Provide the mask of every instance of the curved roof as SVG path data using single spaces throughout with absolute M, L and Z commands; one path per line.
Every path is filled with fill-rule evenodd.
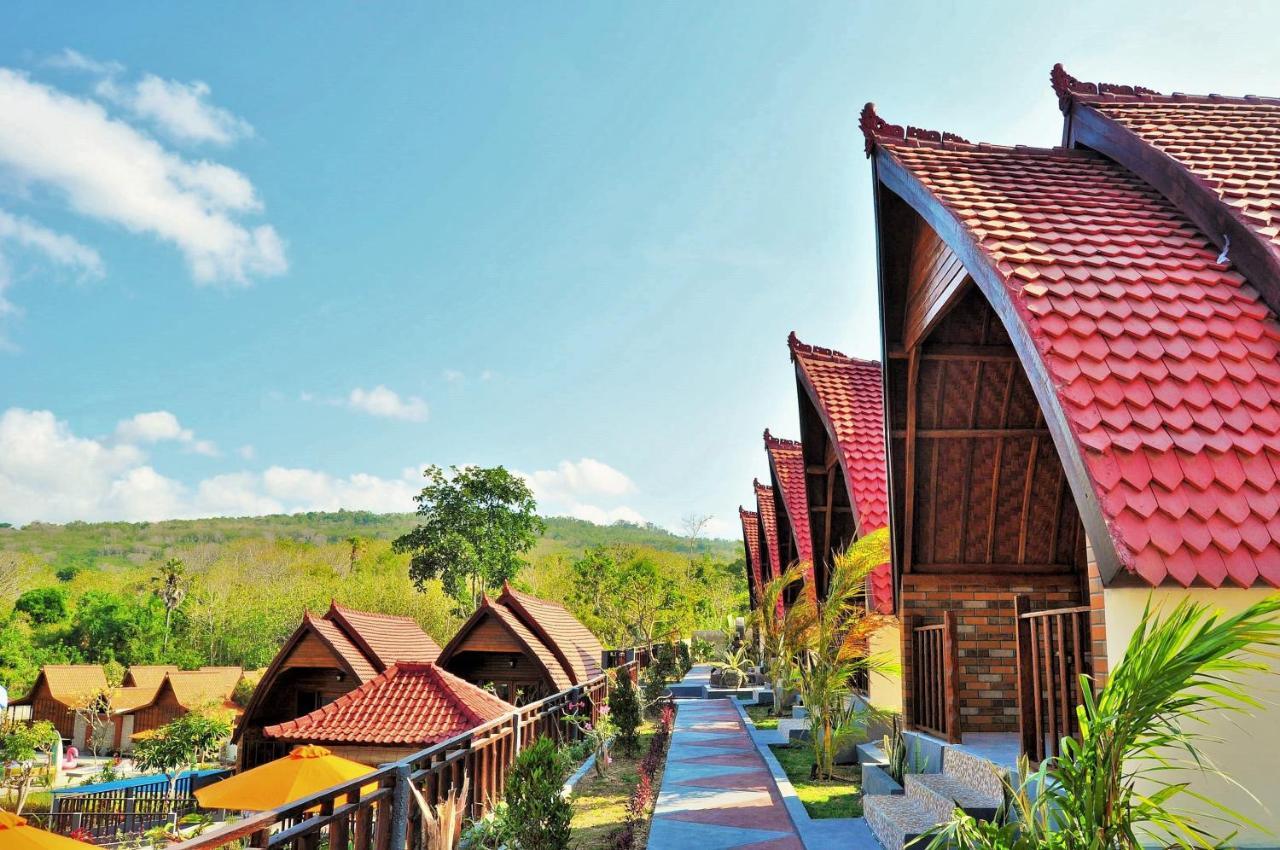
M 804 579 L 806 591 L 816 602 L 816 586 L 814 582 L 813 552 L 803 451 L 800 442 L 774 437 L 767 428 L 764 433 L 764 442 L 769 459 L 771 475 L 775 490 L 779 494 L 798 560 L 806 564 Z M 782 519 L 776 515 L 775 503 L 775 520 Z
M 440 648 L 411 617 L 360 611 L 332 602 L 326 618 L 342 626 L 344 631 L 361 649 L 363 654 L 384 669 L 398 662 L 433 662 L 440 653 Z
M 957 253 L 1003 321 L 1033 382 L 1107 581 L 1118 567 L 1132 571 L 1154 585 L 1165 581 L 1280 585 L 1280 323 L 1241 273 L 1218 259 L 1219 251 L 1183 213 L 1135 174 L 1106 157 L 1087 151 L 973 145 L 938 133 L 888 125 L 867 105 L 862 121 L 881 181 L 910 203 Z M 1115 552 L 1108 564 L 1098 549 L 1109 541 Z
M 777 536 L 776 513 L 773 488 L 754 480 L 753 485 L 757 501 L 757 513 L 759 517 L 761 530 L 766 542 L 766 551 L 761 553 L 762 560 L 768 567 L 766 582 L 782 574 Z
M 888 525 L 888 472 L 885 443 L 882 371 L 879 363 L 849 357 L 837 351 L 805 344 L 792 332 L 787 342 L 801 384 L 806 390 L 826 429 L 828 437 L 838 448 L 837 455 L 854 509 L 857 534 L 861 537 Z M 877 609 L 887 613 L 893 609 L 891 564 L 885 564 L 872 571 L 870 578 L 873 601 Z
M 752 595 L 758 597 L 762 586 L 761 573 L 759 535 L 759 518 L 758 513 L 746 510 L 739 505 L 739 514 L 742 525 L 749 583 Z
M 506 582 L 498 602 L 522 614 L 522 619 L 547 643 L 572 675 L 575 684 L 580 684 L 602 674 L 603 647 L 596 636 L 561 605 L 514 590 Z
M 513 706 L 430 663 L 403 662 L 395 664 L 374 678 L 326 705 L 299 718 L 263 728 L 264 735 L 281 740 L 297 742 L 412 746 L 423 747 L 444 741 L 517 710 Z

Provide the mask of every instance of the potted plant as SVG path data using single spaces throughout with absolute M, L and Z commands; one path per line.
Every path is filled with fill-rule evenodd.
M 733 651 L 725 651 L 720 668 L 720 679 L 722 687 L 732 690 L 739 688 L 746 682 L 748 661 L 746 653 L 746 646 Z

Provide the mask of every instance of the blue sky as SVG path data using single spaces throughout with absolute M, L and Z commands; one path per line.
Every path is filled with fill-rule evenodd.
M 735 509 L 766 469 L 760 431 L 795 435 L 796 405 L 786 334 L 869 358 L 878 356 L 870 171 L 856 124 L 860 108 L 873 99 L 885 118 L 1001 143 L 1055 144 L 1061 128 L 1047 73 L 1055 60 L 1083 79 L 1140 83 L 1165 91 L 1280 94 L 1280 65 L 1273 43 L 1280 7 L 1236 4 L 997 3 L 271 4 L 38 4 L 7 6 L 0 50 L 0 520 L 135 519 L 336 507 L 409 508 L 421 464 L 503 464 L 530 476 L 546 510 L 606 521 L 625 517 L 675 527 L 686 513 L 715 514 L 712 532 L 734 537 Z

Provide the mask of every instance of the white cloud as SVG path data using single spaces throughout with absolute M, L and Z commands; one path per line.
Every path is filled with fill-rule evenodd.
M 97 75 L 108 75 L 122 73 L 126 68 L 118 62 L 104 62 L 92 59 L 70 48 L 65 48 L 62 52 L 46 59 L 44 64 L 53 67 L 68 70 L 83 71 Z
M 98 253 L 69 235 L 59 233 L 23 217 L 17 216 L 0 209 L 0 250 L 0 269 L 0 317 L 14 309 L 5 297 L 5 291 L 11 282 L 6 259 L 8 246 L 15 246 L 19 249 L 35 254 L 59 267 L 73 272 L 82 277 L 100 277 L 103 273 L 103 263 Z
M 262 210 L 252 183 L 238 170 L 207 160 L 191 160 L 174 153 L 134 126 L 111 116 L 101 104 L 91 99 L 70 95 L 13 70 L 0 68 L 0 169 L 25 188 L 38 186 L 56 193 L 76 213 L 157 238 L 175 246 L 182 253 L 196 282 L 248 284 L 253 278 L 283 274 L 288 267 L 283 240 L 269 224 L 249 225 L 241 217 Z
M 428 417 L 428 406 L 424 400 L 415 396 L 402 397 L 385 386 L 379 385 L 371 389 L 355 388 L 349 394 L 347 404 L 350 408 L 374 416 L 418 422 L 426 421 Z
M 253 135 L 253 128 L 248 122 L 228 111 L 209 102 L 210 87 L 200 80 L 189 83 L 164 79 L 153 74 L 147 74 L 135 82 L 122 83 L 111 75 L 100 81 L 94 89 L 100 96 L 123 107 L 136 116 L 151 123 L 171 138 L 181 142 L 208 142 L 220 145 L 228 145 L 240 139 Z
M 236 452 L 239 457 L 246 460 L 250 460 L 254 459 L 256 452 L 255 447 L 250 444 L 245 444 L 238 448 Z
M 261 473 L 229 472 L 207 478 L 190 487 L 153 469 L 139 444 L 179 438 L 184 429 L 166 417 L 147 414 L 124 420 L 121 424 L 134 442 L 81 438 L 51 412 L 11 408 L 0 414 L 0 520 L 22 524 L 33 521 L 108 520 L 154 521 L 163 519 L 347 509 L 410 512 L 419 486 L 419 470 L 411 467 L 399 478 L 386 478 L 363 473 L 341 476 L 314 470 L 274 466 Z
M 459 383 L 463 381 L 465 377 L 464 373 L 458 370 L 452 369 L 445 369 L 442 374 L 443 378 L 450 383 Z
M 119 442 L 128 444 L 151 443 L 170 441 L 181 443 L 188 451 L 207 456 L 218 456 L 218 451 L 214 443 L 207 440 L 197 439 L 193 431 L 182 426 L 175 415 L 167 411 L 153 411 L 138 414 L 117 424 L 115 435 Z
M 563 460 L 554 470 L 540 470 L 528 474 L 513 469 L 513 473 L 525 479 L 534 493 L 542 513 L 567 515 L 602 524 L 610 524 L 620 519 L 643 524 L 644 519 L 638 512 L 626 505 L 600 506 L 599 501 L 612 502 L 635 490 L 635 484 L 627 475 L 603 462 L 590 458 L 583 458 L 577 461 Z

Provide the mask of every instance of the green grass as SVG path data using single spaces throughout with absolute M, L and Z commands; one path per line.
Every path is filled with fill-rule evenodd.
M 638 767 L 648 749 L 654 732 L 654 722 L 647 721 L 641 726 L 637 756 L 624 756 L 615 749 L 612 753 L 613 761 L 604 777 L 598 777 L 593 769 L 578 782 L 571 798 L 574 814 L 571 824 L 570 849 L 575 850 L 605 850 L 611 846 L 612 837 L 624 824 L 631 795 L 638 780 Z M 660 780 L 655 776 L 655 788 Z
M 750 705 L 745 707 L 746 711 L 756 728 L 762 730 L 773 730 L 778 728 L 778 718 L 770 714 L 772 708 L 769 706 Z
M 860 769 L 857 765 L 836 766 L 842 778 L 818 781 L 810 779 L 813 762 L 812 752 L 807 745 L 771 745 L 770 749 L 778 760 L 811 818 L 817 819 L 826 818 L 850 818 L 862 816 Z

